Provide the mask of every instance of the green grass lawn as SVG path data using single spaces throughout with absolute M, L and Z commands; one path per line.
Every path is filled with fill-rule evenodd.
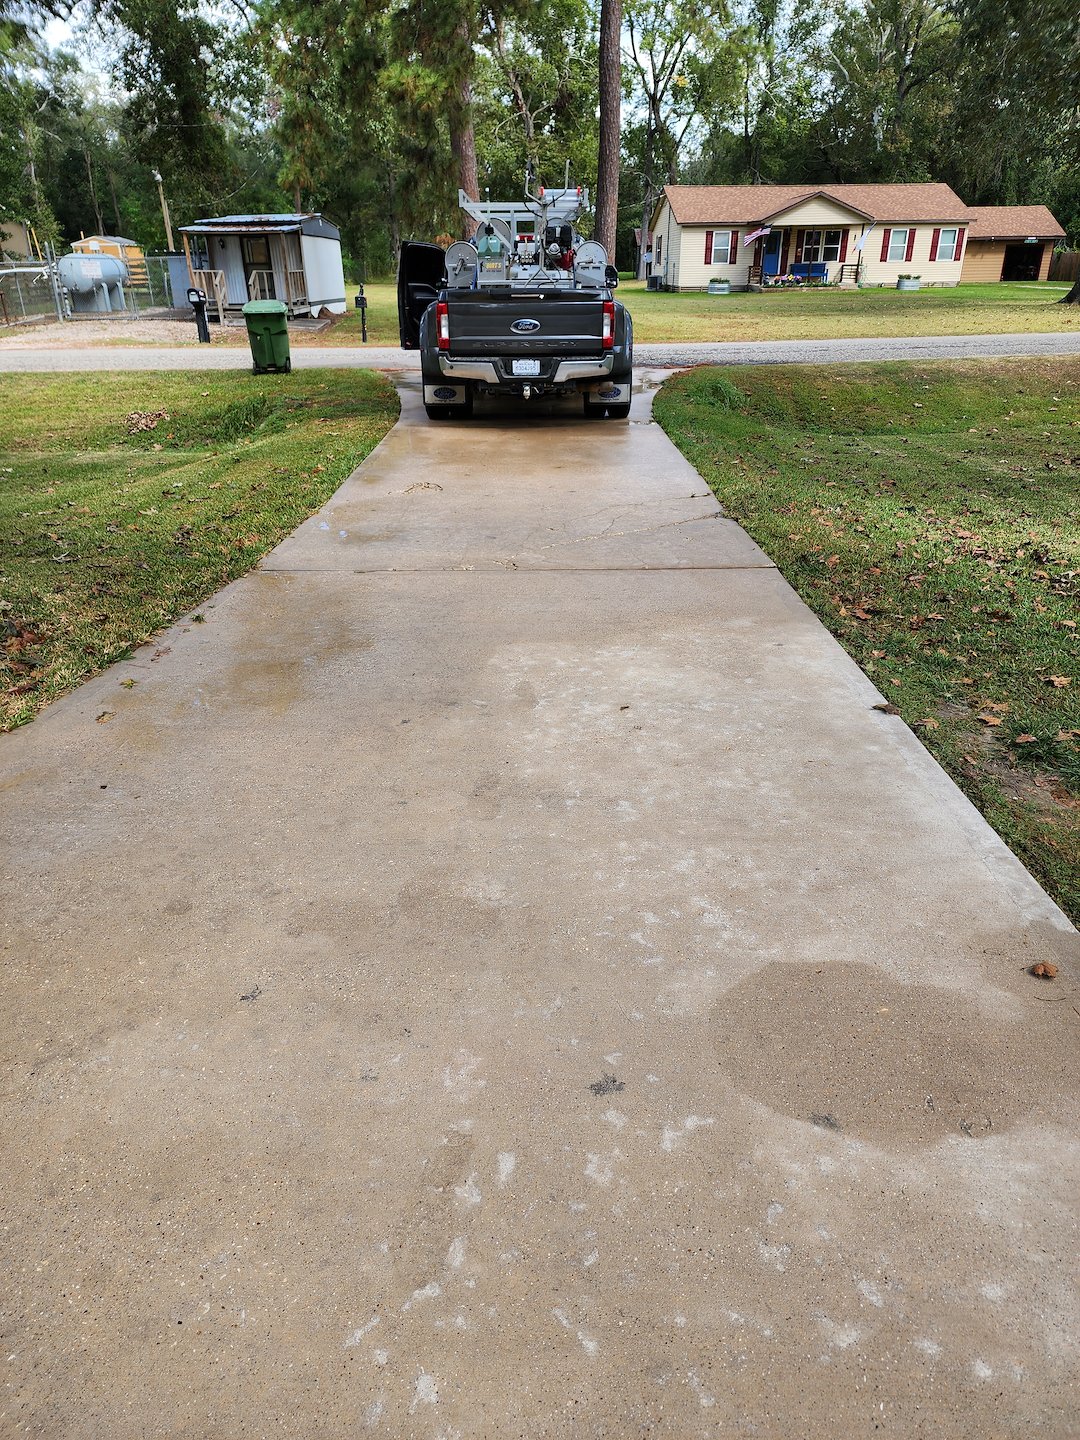
M 759 294 L 740 293 L 714 298 L 701 293 L 649 292 L 637 281 L 621 283 L 618 295 L 634 316 L 635 340 L 640 344 L 666 342 L 781 340 L 964 334 L 1080 331 L 1080 307 L 1055 304 L 1070 288 L 1063 284 L 974 284 L 902 294 L 893 289 L 842 291 L 834 289 L 771 291 Z M 395 287 L 386 281 L 367 283 L 369 345 L 399 344 Z M 352 309 L 328 330 L 295 343 L 359 345 L 360 315 Z
M 0 376 L 0 412 L 5 416 L 0 451 L 0 729 L 22 724 L 47 702 L 119 658 L 250 567 L 326 499 L 395 422 L 398 402 L 386 378 L 369 371 L 306 371 L 280 376 L 157 373 L 62 376 Z
M 1080 920 L 1080 626 L 1080 358 L 1013 361 L 732 369 L 702 368 L 667 381 L 655 402 L 655 416 L 710 484 L 726 510 L 747 529 L 1008 843 L 1074 920 Z

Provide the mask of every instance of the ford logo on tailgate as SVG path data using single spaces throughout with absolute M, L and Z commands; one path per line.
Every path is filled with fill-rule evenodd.
M 532 318 L 522 318 L 515 321 L 511 324 L 510 328 L 513 333 L 522 335 L 536 333 L 541 327 L 540 322 Z

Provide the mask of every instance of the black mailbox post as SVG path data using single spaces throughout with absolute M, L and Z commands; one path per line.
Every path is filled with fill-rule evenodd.
M 207 296 L 203 290 L 196 288 L 188 288 L 187 293 L 187 298 L 193 309 L 197 328 L 198 338 L 201 343 L 210 343 L 210 337 L 207 319 Z
M 359 310 L 361 315 L 362 335 L 362 343 L 367 343 L 367 328 L 366 313 L 368 301 L 364 291 L 364 287 L 361 282 L 358 286 L 358 292 L 355 298 L 354 307 Z

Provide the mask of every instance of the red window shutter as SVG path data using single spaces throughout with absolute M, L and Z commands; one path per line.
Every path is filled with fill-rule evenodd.
M 805 229 L 798 229 L 796 233 L 794 258 L 793 263 L 797 264 L 801 263 L 805 236 Z
M 963 247 L 966 231 L 962 228 L 958 230 L 954 259 L 958 261 L 962 258 Z
M 888 257 L 888 253 L 892 232 L 890 228 L 886 228 L 883 232 L 881 255 L 881 261 L 887 261 Z
M 846 228 L 841 231 L 841 237 L 839 255 L 839 263 L 845 262 L 847 256 L 849 237 L 849 232 Z
M 908 230 L 906 251 L 905 256 L 905 262 L 910 262 L 912 258 L 913 254 L 915 239 L 915 227 L 910 227 Z
M 932 235 L 929 257 L 930 262 L 934 262 L 937 260 L 940 237 L 941 232 L 939 228 L 934 228 Z
M 704 259 L 707 266 L 712 264 L 713 254 L 713 230 L 706 230 L 705 235 L 705 254 Z
M 730 242 L 728 264 L 735 265 L 738 260 L 738 243 L 739 233 L 737 229 L 730 232 Z

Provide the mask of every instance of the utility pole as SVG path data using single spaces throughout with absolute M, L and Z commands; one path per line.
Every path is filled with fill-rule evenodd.
M 168 205 L 163 190 L 162 177 L 159 171 L 153 170 L 153 177 L 157 185 L 160 203 L 166 234 L 168 250 L 173 253 L 175 248 Z

